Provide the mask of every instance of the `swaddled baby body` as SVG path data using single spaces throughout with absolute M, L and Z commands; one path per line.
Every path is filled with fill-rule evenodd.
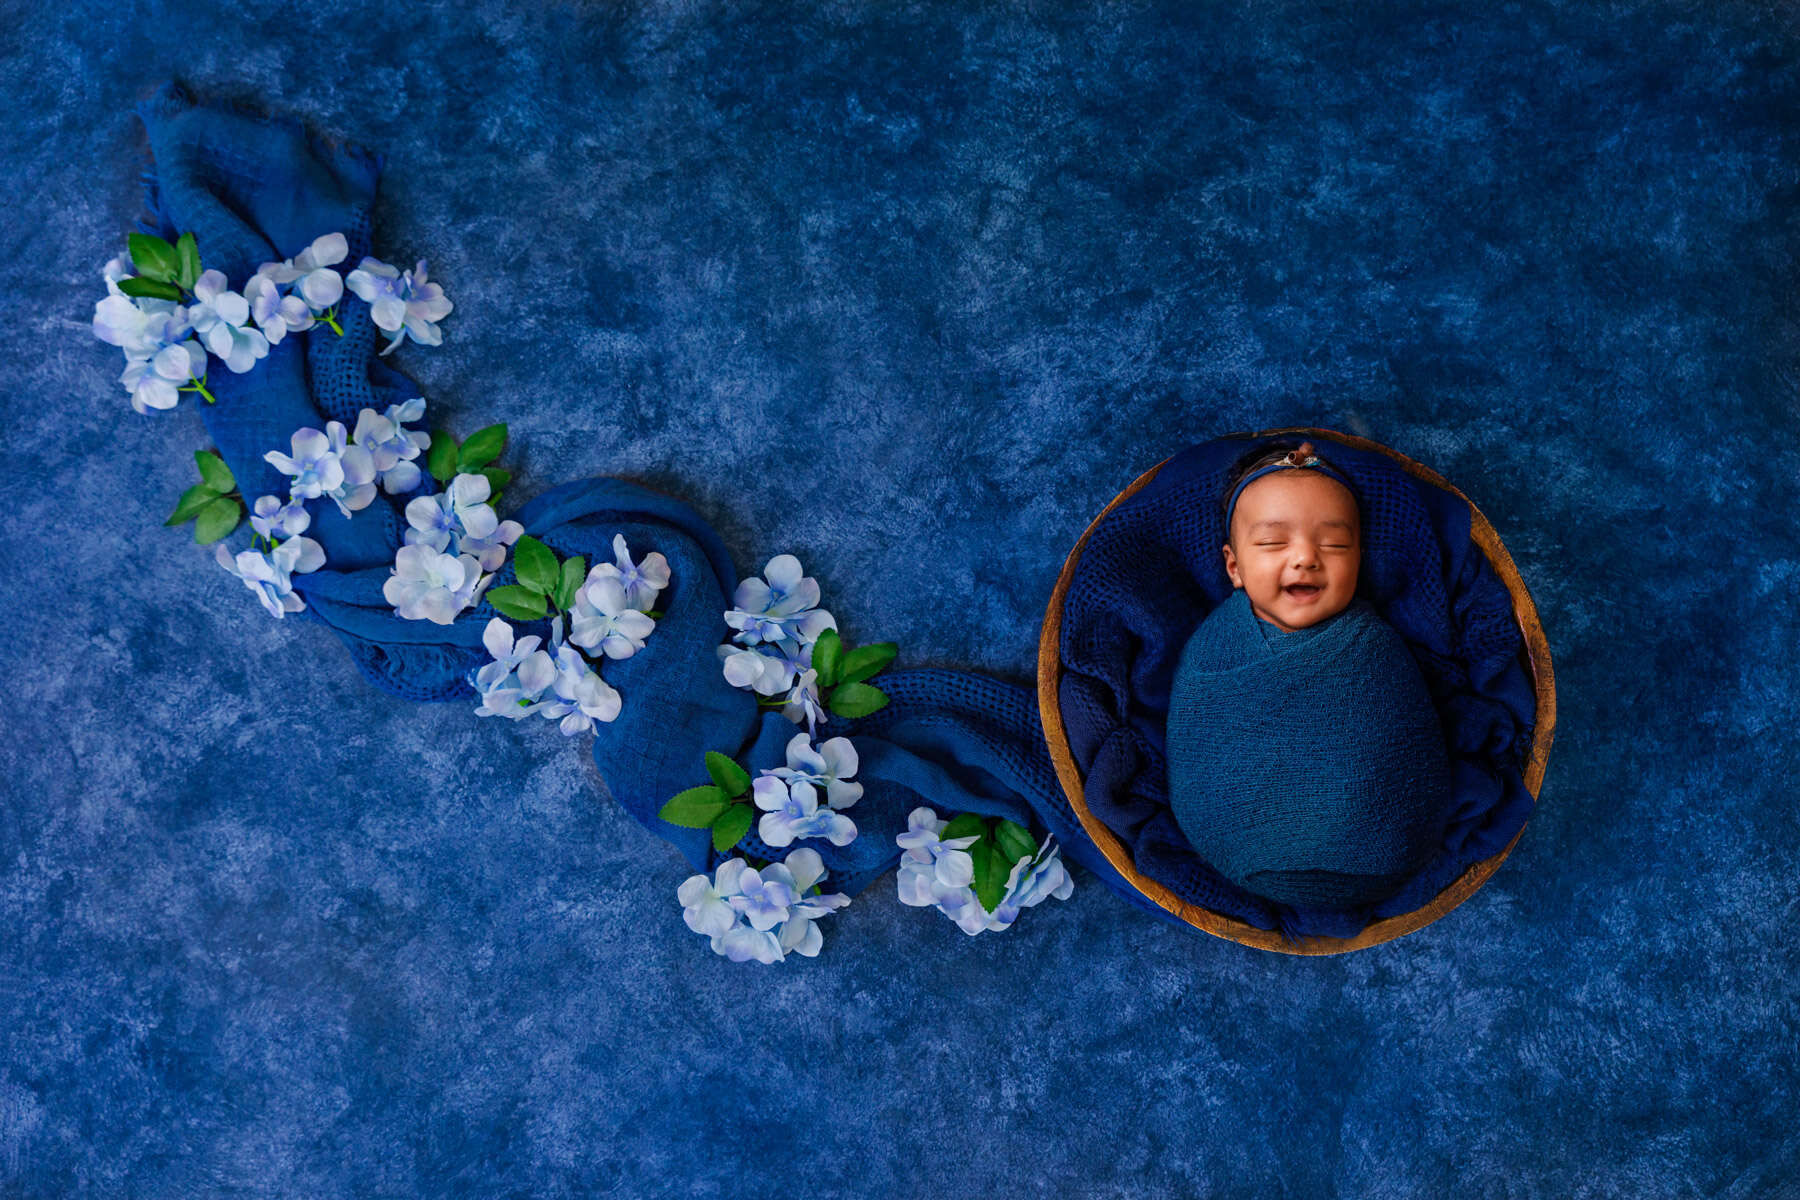
M 1295 450 L 1285 445 L 1240 464 L 1223 497 L 1228 540 L 1222 550 L 1234 593 L 1203 620 L 1185 647 L 1173 681 L 1166 740 L 1172 813 L 1196 852 L 1229 880 L 1272 901 L 1297 907 L 1348 908 L 1374 904 L 1398 891 L 1433 856 L 1451 801 L 1448 754 L 1426 682 L 1403 639 L 1356 590 L 1361 561 L 1361 514 L 1351 483 L 1304 443 Z

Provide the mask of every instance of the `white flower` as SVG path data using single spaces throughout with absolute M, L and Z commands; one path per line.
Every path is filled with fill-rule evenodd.
M 383 595 L 402 618 L 426 619 L 438 624 L 450 624 L 459 612 L 475 603 L 493 576 L 481 574 L 479 562 L 468 556 L 452 556 L 423 545 L 403 545 L 397 552 L 393 573 L 384 585 Z
M 267 452 L 263 457 L 281 472 L 294 477 L 291 487 L 292 497 L 312 499 L 340 489 L 345 481 L 345 472 L 333 445 L 332 437 L 315 429 L 303 428 L 293 434 L 291 440 L 292 456 L 275 451 Z
M 271 346 L 279 344 L 288 333 L 306 331 L 315 324 L 314 314 L 303 298 L 294 295 L 284 296 L 269 272 L 273 264 L 266 264 L 246 283 L 243 295 L 249 306 L 250 315 Z
M 810 645 L 827 629 L 836 627 L 834 618 L 827 611 L 816 609 L 821 595 L 816 580 L 805 576 L 796 556 L 783 554 L 771 559 L 765 568 L 765 578 L 752 577 L 741 581 L 734 595 L 734 607 L 723 615 L 727 625 L 741 632 L 734 640 L 747 645 L 786 639 Z
M 624 535 L 618 534 L 613 541 L 616 564 L 597 563 L 590 571 L 590 579 L 596 574 L 609 575 L 618 579 L 623 589 L 626 605 L 638 611 L 648 613 L 653 607 L 657 596 L 670 582 L 670 569 L 665 556 L 657 551 L 647 554 L 641 564 L 633 564 Z
M 826 789 L 827 801 L 831 808 L 842 810 L 853 806 L 864 792 L 861 783 L 846 782 L 857 770 L 859 763 L 857 751 L 848 737 L 831 738 L 814 748 L 807 733 L 796 733 L 786 746 L 787 767 L 773 769 L 768 773 L 785 780 L 800 781 Z
M 420 259 L 415 268 L 402 274 L 395 267 L 366 256 L 345 281 L 349 289 L 371 306 L 371 316 L 377 327 L 394 334 L 394 338 L 380 353 L 384 355 L 391 352 L 410 334 L 415 341 L 428 345 L 440 345 L 443 337 L 434 323 L 452 311 L 454 305 L 445 296 L 440 285 L 427 282 L 426 260 Z
M 215 544 L 215 558 L 221 566 L 242 580 L 274 617 L 281 618 L 287 613 L 300 611 L 306 607 L 304 600 L 292 592 L 291 575 L 298 573 L 310 573 L 323 565 L 325 560 L 322 548 L 317 542 L 305 537 L 291 537 L 266 554 L 257 550 L 245 550 L 233 557 L 222 543 Z
M 167 301 L 130 298 L 116 292 L 116 285 L 108 281 L 115 293 L 97 303 L 92 326 L 97 337 L 123 349 L 128 363 L 119 381 L 130 394 L 132 407 L 140 413 L 171 408 L 179 402 L 179 386 L 206 374 L 206 351 L 194 337 L 186 309 Z
M 218 270 L 209 270 L 202 273 L 193 288 L 196 303 L 189 308 L 188 317 L 201 340 L 214 355 L 222 359 L 233 373 L 245 373 L 268 353 L 269 341 L 262 331 L 246 326 L 250 313 L 248 302 L 243 296 L 228 289 L 226 275 Z
M 655 622 L 645 614 L 627 606 L 623 585 L 616 576 L 600 573 L 596 566 L 578 592 L 573 609 L 569 642 L 590 650 L 597 649 L 607 657 L 617 659 L 629 658 L 643 647 L 643 642 L 655 628 Z
M 338 460 L 343 481 L 338 486 L 323 493 L 333 500 L 346 517 L 370 504 L 376 495 L 375 470 L 370 452 L 365 447 L 348 444 L 345 427 L 342 423 L 334 420 L 327 423 L 327 432 L 331 452 Z
M 405 424 L 421 418 L 426 404 L 421 396 L 397 405 L 390 405 L 384 415 L 368 408 L 362 409 L 351 440 L 369 450 L 383 489 L 392 495 L 414 490 L 423 476 L 416 460 L 431 445 L 431 435 L 425 431 L 404 429 Z
M 829 807 L 820 807 L 816 790 L 809 782 L 785 781 L 765 771 L 754 782 L 752 792 L 755 806 L 765 812 L 758 824 L 758 836 L 771 847 L 784 847 L 801 838 L 824 838 L 838 846 L 847 845 L 857 837 L 857 828 L 851 820 Z
M 264 538 L 272 541 L 295 536 L 304 532 L 310 524 L 310 516 L 301 500 L 292 498 L 285 502 L 273 495 L 265 495 L 257 499 L 249 518 L 253 529 Z
M 1022 910 L 1049 898 L 1066 899 L 1073 892 L 1073 882 L 1060 860 L 1060 850 L 1049 837 L 1037 851 L 1015 862 L 999 902 L 991 913 L 984 908 L 973 889 L 972 860 L 964 848 L 979 839 L 973 836 L 943 841 L 939 836 L 946 825 L 927 807 L 916 808 L 909 816 L 909 830 L 895 839 L 904 850 L 897 875 L 898 898 L 909 906 L 938 908 L 967 934 L 1004 930 L 1014 923 Z

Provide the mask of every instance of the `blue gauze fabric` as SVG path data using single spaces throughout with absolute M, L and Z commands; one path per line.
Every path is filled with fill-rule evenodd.
M 1182 652 L 1171 689 L 1166 735 L 1170 804 L 1177 823 L 1198 855 L 1228 880 L 1251 893 L 1294 907 L 1349 908 L 1376 903 L 1403 887 L 1436 849 L 1448 804 L 1449 767 L 1439 722 L 1423 677 L 1400 637 L 1360 595 L 1331 619 L 1299 631 L 1280 631 L 1256 615 L 1245 591 L 1237 590 L 1202 621 Z
M 1297 908 L 1261 898 L 1228 881 L 1191 848 L 1169 805 L 1165 734 L 1172 684 L 1181 651 L 1204 617 L 1234 592 L 1223 565 L 1225 534 L 1219 502 L 1232 466 L 1248 453 L 1297 439 L 1243 435 L 1216 439 L 1176 454 L 1140 489 L 1100 520 L 1083 547 L 1063 606 L 1060 708 L 1089 809 L 1130 847 L 1136 869 L 1191 903 L 1293 936 L 1353 936 L 1372 920 L 1417 910 L 1466 868 L 1504 848 L 1529 817 L 1533 802 L 1521 774 L 1534 732 L 1535 695 L 1509 591 L 1470 535 L 1470 508 L 1453 492 L 1417 481 L 1388 456 L 1309 433 L 1324 455 L 1351 478 L 1363 503 L 1364 556 L 1357 589 L 1405 640 L 1428 684 L 1451 760 L 1451 799 L 1437 853 L 1401 890 L 1381 902 L 1350 909 Z
M 642 824 L 675 845 L 695 869 L 711 869 L 726 856 L 712 850 L 709 832 L 670 825 L 655 816 L 667 798 L 706 781 L 704 751 L 723 750 L 755 771 L 781 765 L 796 726 L 725 682 L 715 648 L 731 633 L 722 618 L 740 575 L 717 533 L 686 504 L 624 480 L 597 477 L 557 486 L 524 504 L 513 519 L 560 554 L 610 562 L 612 536 L 622 532 L 635 555 L 659 550 L 670 562 L 671 583 L 657 601 L 665 612 L 640 653 L 601 668 L 625 701 L 618 720 L 597 726 L 592 753 L 615 799 Z M 1081 828 L 1054 775 L 1032 692 L 964 671 L 892 671 L 876 678 L 891 703 L 870 718 L 829 722 L 819 736 L 851 735 L 859 751 L 864 796 L 850 811 L 860 835 L 845 848 L 810 839 L 828 867 L 827 888 L 853 894 L 895 865 L 908 814 L 914 807 L 1006 817 L 1056 837 L 1066 855 L 1138 906 L 1166 918 L 1113 870 Z M 151 231 L 170 238 L 192 229 L 207 267 L 223 270 L 237 288 L 264 262 L 292 257 L 318 236 L 341 230 L 349 240 L 348 268 L 370 253 L 370 216 L 381 165 L 379 156 L 353 147 L 325 145 L 294 123 L 194 103 L 171 84 L 140 106 L 156 167 L 147 181 Z M 299 616 L 327 625 L 344 642 L 368 681 L 398 697 L 476 703 L 465 675 L 487 660 L 480 632 L 497 611 L 484 602 L 447 626 L 398 618 L 381 593 L 404 529 L 404 503 L 436 486 L 427 475 L 416 493 L 377 499 L 347 519 L 327 500 L 307 504 L 327 565 L 293 580 L 308 606 Z M 218 403 L 199 405 L 206 428 L 247 498 L 287 494 L 289 481 L 261 457 L 288 444 L 294 430 L 336 419 L 352 425 L 362 407 L 382 408 L 419 394 L 412 382 L 374 356 L 377 335 L 366 304 L 347 293 L 340 307 L 341 339 L 325 329 L 285 339 L 246 375 L 214 369 L 207 382 Z M 563 743 L 546 722 L 520 728 L 524 754 Z M 784 857 L 751 833 L 742 847 L 766 858 Z M 512 622 L 520 634 L 549 635 L 549 622 Z M 509 563 L 491 586 L 515 580 Z

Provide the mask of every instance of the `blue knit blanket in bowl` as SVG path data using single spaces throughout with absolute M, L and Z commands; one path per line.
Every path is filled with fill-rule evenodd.
M 782 765 L 794 725 L 725 682 L 715 648 L 731 634 L 722 618 L 741 575 L 717 533 L 688 504 L 621 479 L 590 478 L 552 487 L 509 515 L 562 555 L 610 561 L 612 537 L 622 532 L 634 553 L 663 552 L 673 579 L 658 601 L 665 614 L 639 654 L 606 665 L 606 677 L 624 697 L 623 713 L 593 736 L 592 752 L 614 798 L 644 826 L 673 844 L 695 869 L 712 869 L 724 856 L 712 850 L 709 832 L 664 823 L 655 814 L 676 792 L 708 782 L 703 757 L 709 749 L 732 754 L 753 771 Z M 1033 694 L 1021 687 L 964 671 L 890 671 L 877 679 L 890 705 L 859 722 L 830 721 L 819 736 L 850 735 L 858 746 L 864 795 L 852 812 L 860 836 L 843 848 L 814 839 L 834 889 L 851 895 L 894 866 L 907 815 L 916 806 L 1005 817 L 1055 836 L 1067 857 L 1146 910 L 1164 916 L 1113 870 L 1082 830 L 1059 786 L 1046 748 Z M 140 105 L 153 157 L 146 230 L 169 238 L 193 230 L 206 267 L 221 269 L 240 288 L 262 262 L 292 257 L 318 236 L 342 231 L 349 242 L 348 268 L 371 252 L 370 215 L 382 163 L 379 154 L 314 139 L 298 124 L 195 103 L 171 84 Z M 326 552 L 325 567 L 293 578 L 308 607 L 299 615 L 327 626 L 345 644 L 368 682 L 399 697 L 476 704 L 465 674 L 488 659 L 480 635 L 496 611 L 484 602 L 447 626 L 399 618 L 381 593 L 403 533 L 406 496 L 379 494 L 370 506 L 345 519 L 330 502 L 309 501 L 312 536 Z M 287 449 L 294 430 L 336 419 L 353 426 L 361 408 L 383 409 L 420 393 L 411 381 L 374 355 L 376 334 L 367 305 L 347 293 L 340 307 L 341 338 L 323 329 L 286 338 L 247 374 L 214 371 L 208 379 L 217 404 L 197 404 L 207 430 L 248 502 L 265 493 L 286 497 L 289 481 L 263 460 L 265 451 Z M 751 834 L 742 845 L 763 857 L 780 857 Z M 521 755 L 563 742 L 521 738 Z M 548 621 L 514 623 L 522 633 L 549 634 Z M 513 581 L 509 564 L 493 584 Z
M 1534 801 L 1522 777 L 1534 732 L 1535 694 L 1509 592 L 1471 536 L 1470 506 L 1453 492 L 1417 481 L 1384 453 L 1309 435 L 1355 485 L 1362 499 L 1364 555 L 1357 588 L 1406 642 L 1428 685 L 1450 757 L 1450 800 L 1434 856 L 1395 894 L 1377 903 L 1338 910 L 1276 903 L 1233 884 L 1200 856 L 1183 835 L 1170 804 L 1165 738 L 1172 686 L 1182 649 L 1208 612 L 1235 592 L 1223 566 L 1224 527 L 1218 501 L 1232 466 L 1245 454 L 1287 439 L 1241 435 L 1189 447 L 1165 463 L 1152 480 L 1109 512 L 1086 540 L 1070 583 L 1062 611 L 1060 709 L 1090 812 L 1124 841 L 1138 870 L 1186 901 L 1291 936 L 1352 937 L 1372 920 L 1418 910 L 1469 866 L 1503 849 L 1527 821 Z
M 1171 811 L 1193 849 L 1223 877 L 1251 893 L 1291 907 L 1350 908 L 1376 903 L 1402 888 L 1435 851 L 1448 808 L 1449 767 L 1439 722 L 1423 677 L 1401 638 L 1360 595 L 1344 611 L 1301 631 L 1281 631 L 1255 614 L 1246 591 L 1238 590 L 1209 613 L 1182 652 L 1171 689 L 1166 735 Z

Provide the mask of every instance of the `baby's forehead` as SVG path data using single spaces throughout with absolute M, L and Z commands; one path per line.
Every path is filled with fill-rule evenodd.
M 1337 482 L 1310 472 L 1289 474 L 1284 472 L 1258 479 L 1239 494 L 1234 517 L 1248 529 L 1265 526 L 1328 527 L 1339 524 L 1355 529 L 1359 520 L 1354 498 Z

